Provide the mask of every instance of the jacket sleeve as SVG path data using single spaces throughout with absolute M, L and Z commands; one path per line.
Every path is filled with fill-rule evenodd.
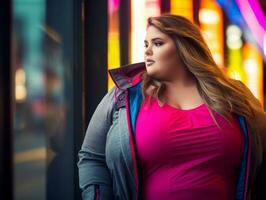
M 106 163 L 105 157 L 106 135 L 111 125 L 112 121 L 112 115 L 114 106 L 115 92 L 115 85 L 102 99 L 96 108 L 92 116 L 88 125 L 83 143 L 80 150 L 78 154 L 79 160 L 77 164 L 78 168 L 79 178 L 79 186 L 82 192 L 82 200 L 113 200 L 112 182 Z

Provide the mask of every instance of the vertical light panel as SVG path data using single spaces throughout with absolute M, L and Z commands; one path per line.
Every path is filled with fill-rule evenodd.
M 263 51 L 265 58 L 266 56 L 266 32 L 264 33 L 263 46 Z
M 243 68 L 242 48 L 243 44 L 241 37 L 242 36 L 242 32 L 240 28 L 238 26 L 234 25 L 229 25 L 226 29 L 226 44 L 228 51 L 228 57 L 227 72 L 228 76 L 234 79 L 240 80 L 244 83 L 246 83 L 246 74 Z
M 160 0 L 146 0 L 145 3 L 145 11 L 146 19 L 150 16 L 156 16 L 160 15 L 161 11 L 161 9 Z
M 246 84 L 252 92 L 260 101 L 262 105 L 264 104 L 263 89 L 263 59 L 261 54 L 255 46 L 248 43 L 244 45 L 243 51 L 244 65 L 244 69 L 247 75 L 247 79 Z
M 170 0 L 170 13 L 173 14 L 179 15 L 183 16 L 187 18 L 193 22 L 193 0 Z
M 115 67 L 120 66 L 120 52 L 119 33 L 119 10 L 120 0 L 109 0 L 108 3 L 108 70 L 112 68 L 117 68 Z M 109 90 L 115 85 L 108 72 L 108 90 Z
M 146 32 L 147 18 L 151 16 L 157 16 L 161 14 L 160 10 L 160 1 L 158 0 L 151 0 L 135 1 L 131 0 L 131 48 L 130 46 L 131 52 L 130 61 L 131 63 L 140 62 L 144 61 L 144 41 Z
M 223 37 L 223 22 L 222 11 L 218 4 L 213 0 L 202 0 L 200 6 L 199 15 L 200 27 L 202 31 L 204 37 L 210 49 L 215 61 L 220 68 L 224 68 L 224 59 L 223 42 L 224 38 Z

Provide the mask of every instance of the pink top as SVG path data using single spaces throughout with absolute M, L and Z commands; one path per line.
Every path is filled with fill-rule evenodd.
M 238 176 L 237 175 L 240 165 L 244 142 L 242 136 L 240 127 L 235 119 L 232 126 L 220 115 L 215 113 L 216 118 L 222 130 L 217 127 L 210 114 L 206 105 L 202 104 L 195 108 L 187 110 L 179 109 L 167 104 L 160 108 L 157 99 L 152 99 L 150 108 L 147 106 L 147 97 L 139 111 L 136 123 L 136 143 L 138 156 L 140 163 L 140 179 L 141 191 L 143 195 L 143 200 L 204 200 L 208 199 L 223 200 L 233 200 L 235 195 L 235 190 Z

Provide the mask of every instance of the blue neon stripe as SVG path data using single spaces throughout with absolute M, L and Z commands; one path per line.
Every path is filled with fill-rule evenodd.
M 241 163 L 239 177 L 237 184 L 236 191 L 236 200 L 243 200 L 244 198 L 245 184 L 246 176 L 246 172 L 248 153 L 248 145 L 249 147 L 248 135 L 247 131 L 246 122 L 244 117 L 240 115 L 237 115 L 238 120 L 243 133 L 244 139 L 244 144 L 245 144 L 244 148 L 244 152 L 243 157 Z

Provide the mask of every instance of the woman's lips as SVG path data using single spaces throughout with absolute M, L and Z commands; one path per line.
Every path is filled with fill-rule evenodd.
M 147 66 L 151 66 L 154 62 L 155 61 L 147 61 Z

